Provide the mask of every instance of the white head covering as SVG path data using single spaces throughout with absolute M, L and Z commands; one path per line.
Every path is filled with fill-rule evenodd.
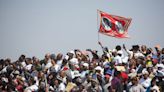
M 98 66 L 94 69 L 96 70 L 100 70 L 101 72 L 102 68 L 99 66 Z
M 143 76 L 145 74 L 149 74 L 149 72 L 145 69 L 143 69 L 142 72 Z
M 77 58 L 73 58 L 70 60 L 71 64 L 76 65 L 79 63 Z
M 87 63 L 83 63 L 83 66 L 88 67 L 89 67 L 89 64 Z

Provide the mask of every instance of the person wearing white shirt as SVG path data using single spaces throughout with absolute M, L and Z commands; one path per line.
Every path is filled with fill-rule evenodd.
M 33 77 L 31 80 L 30 78 L 29 88 L 28 86 L 25 90 L 25 92 L 29 92 L 32 91 L 30 92 L 38 91 L 38 83 L 36 82 L 37 80 L 35 76 L 33 80 Z
M 150 80 L 148 71 L 144 69 L 142 72 L 143 76 L 139 81 L 139 82 L 144 88 L 146 92 L 146 89 L 150 86 L 151 82 L 151 78 Z
M 131 84 L 132 83 L 129 87 L 129 92 L 145 92 L 145 91 L 142 85 L 138 83 L 138 78 L 137 77 L 133 77 L 131 80 Z
M 114 57 L 115 64 L 117 65 L 121 65 L 122 63 L 122 59 L 119 54 L 117 55 L 115 56 L 117 57 Z

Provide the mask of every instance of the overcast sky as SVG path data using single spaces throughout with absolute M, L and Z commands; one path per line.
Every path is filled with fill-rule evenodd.
M 128 17 L 132 18 L 132 22 L 129 28 L 130 39 L 119 39 L 107 36 L 100 34 L 100 40 L 103 44 L 109 48 L 113 49 L 117 44 L 122 45 L 124 42 L 128 48 L 135 44 L 140 44 L 138 45 L 144 44 L 150 47 L 154 47 L 157 43 L 164 47 L 164 41 L 163 37 L 164 33 L 164 0 L 0 0 L 0 58 L 5 58 L 9 57 L 15 61 L 22 53 L 30 57 L 34 56 L 34 55 L 40 58 L 44 58 L 45 53 L 56 53 L 60 52 L 65 53 L 71 50 L 76 48 L 84 50 L 88 48 L 96 49 L 101 51 L 100 47 L 97 43 L 97 33 L 98 29 L 97 24 L 97 9 L 101 10 L 110 14 L 119 15 L 119 16 Z

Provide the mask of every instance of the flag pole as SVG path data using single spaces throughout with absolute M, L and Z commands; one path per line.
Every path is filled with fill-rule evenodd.
M 100 11 L 97 9 L 97 29 L 98 39 L 98 43 L 100 41 L 99 28 L 98 18 L 99 18 Z

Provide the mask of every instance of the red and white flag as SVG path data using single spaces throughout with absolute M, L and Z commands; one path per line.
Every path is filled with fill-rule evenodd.
M 100 11 L 100 25 L 99 32 L 106 35 L 111 36 L 118 38 L 127 38 L 128 36 L 128 28 L 130 24 L 132 19 L 130 18 L 126 18 L 119 16 L 108 14 L 104 12 Z

